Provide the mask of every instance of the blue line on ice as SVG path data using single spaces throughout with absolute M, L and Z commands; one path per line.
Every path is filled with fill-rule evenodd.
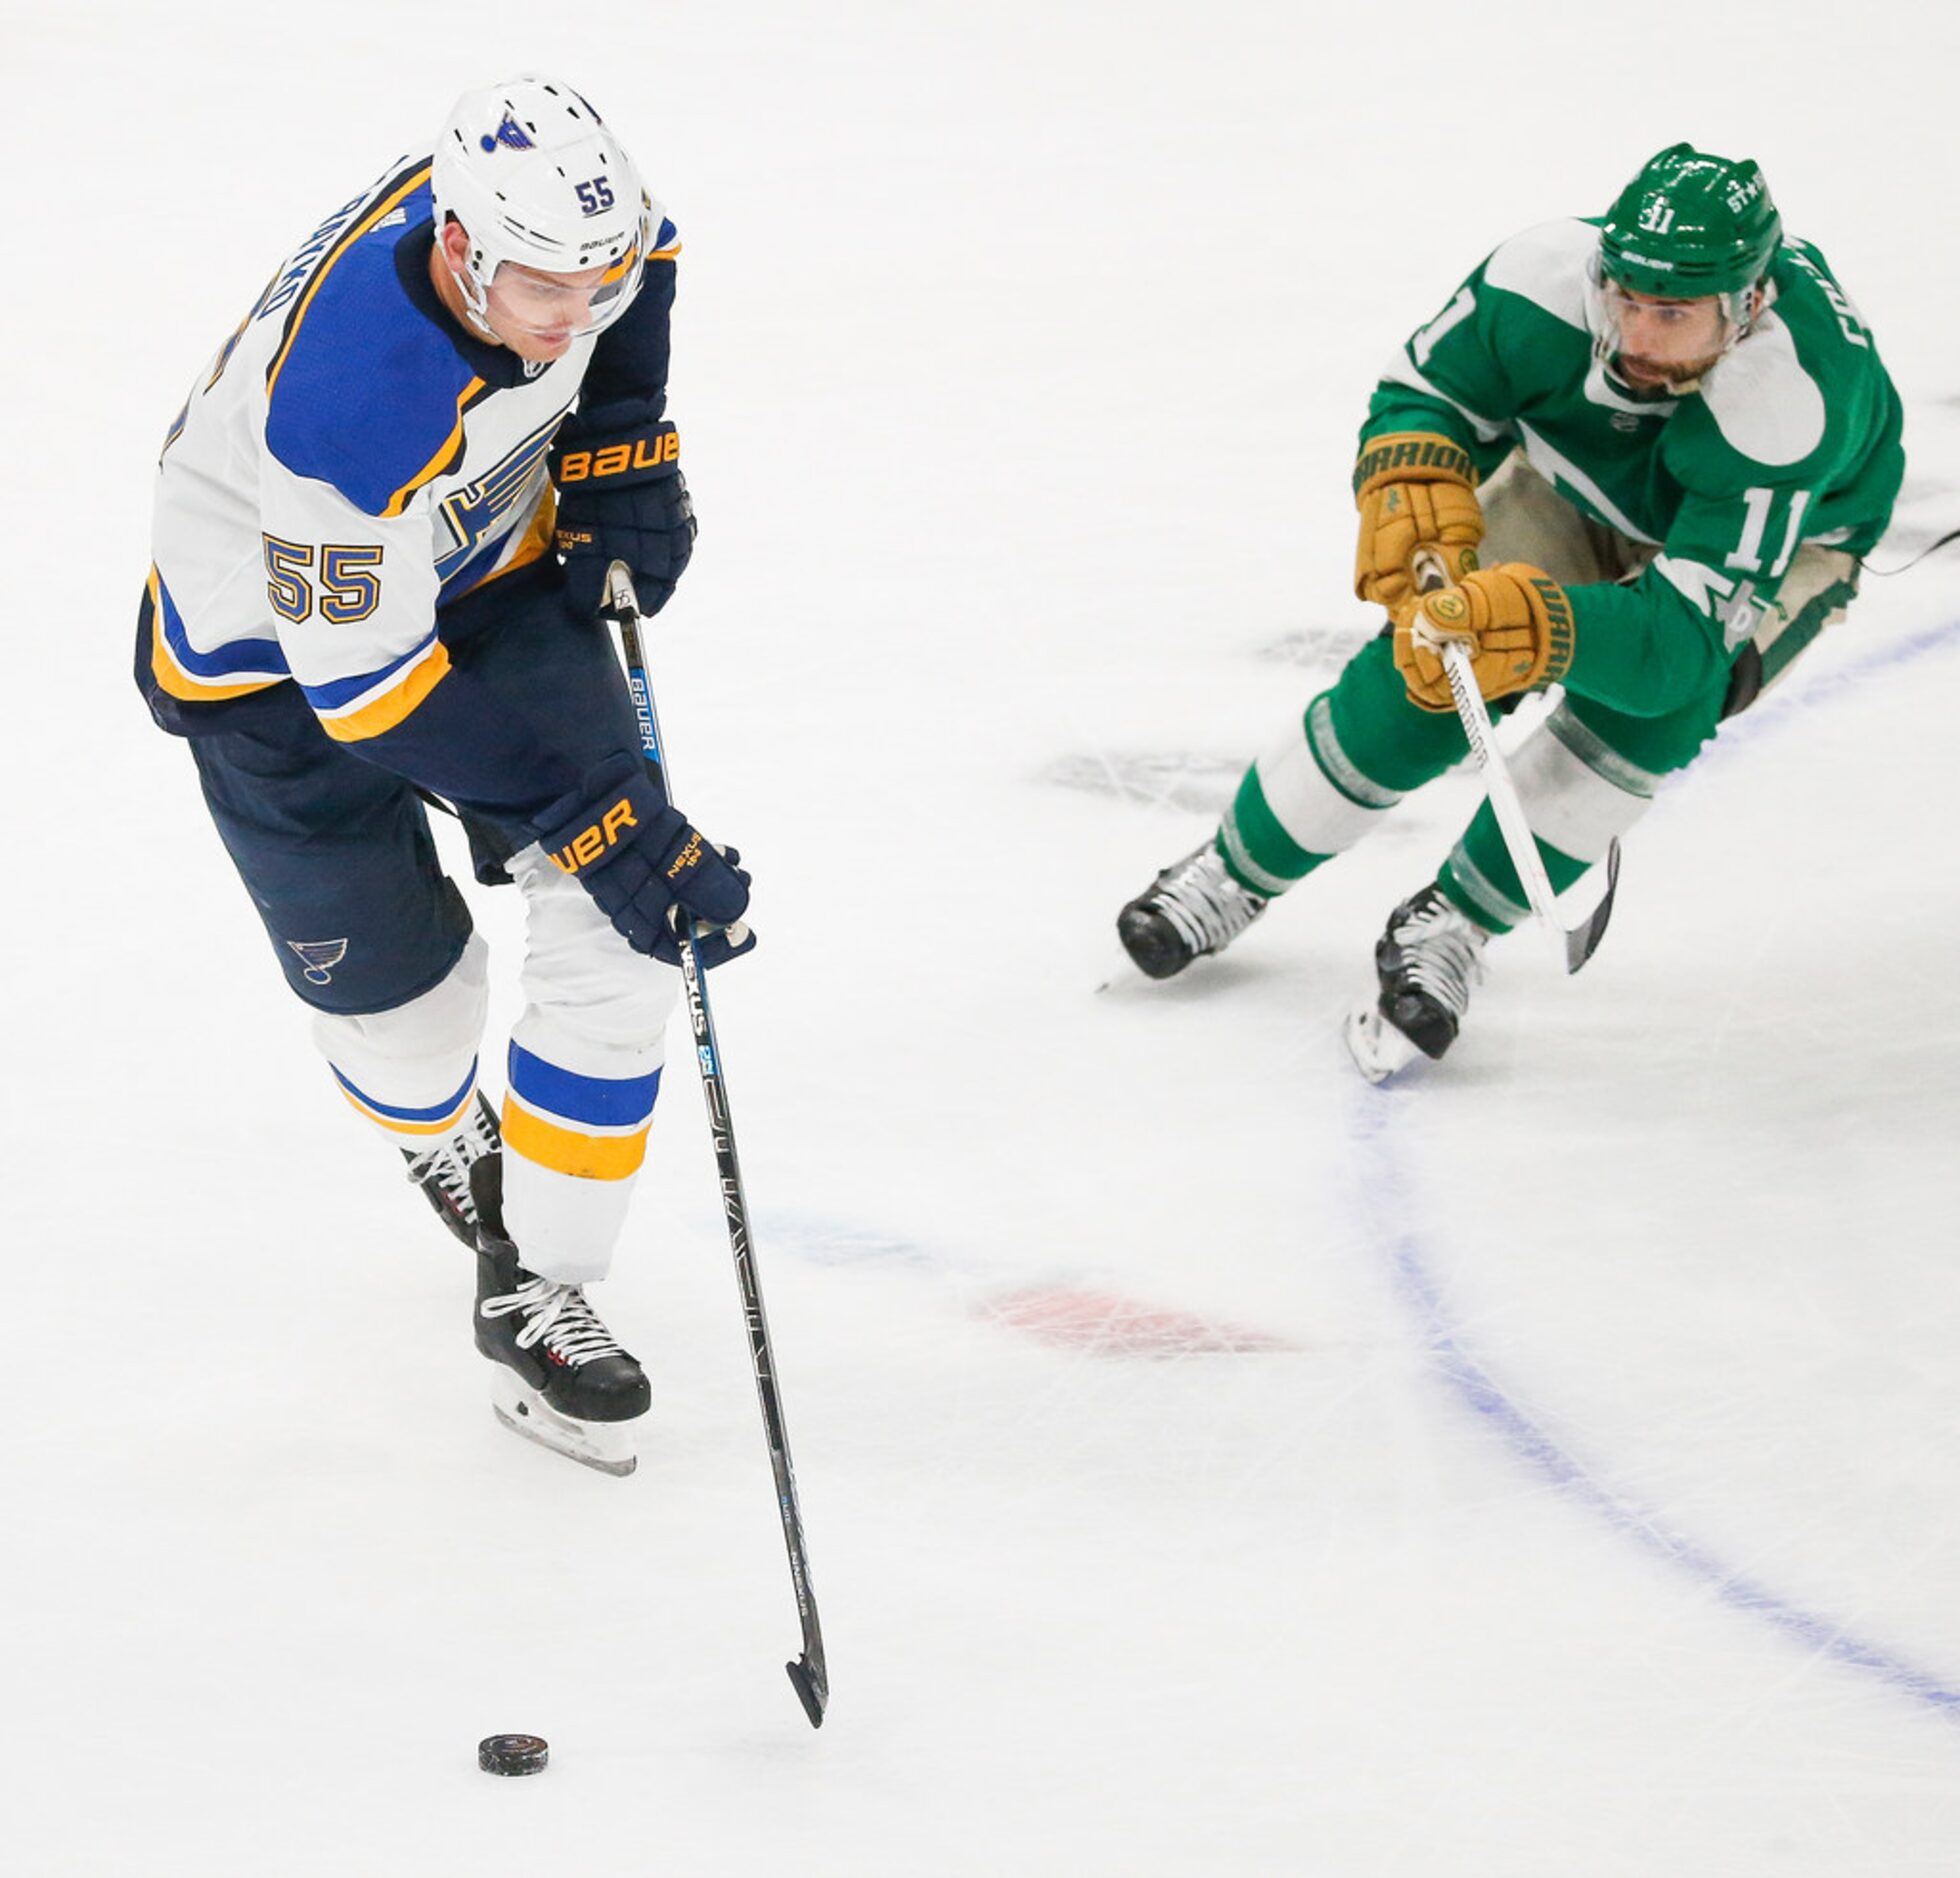
M 1365 1195 L 1401 1289 L 1420 1317 L 1429 1358 L 1457 1396 L 1520 1459 L 1636 1543 L 1705 1582 L 1727 1603 L 1765 1620 L 1818 1654 L 1875 1675 L 1892 1688 L 1946 1715 L 1960 1711 L 1960 1689 L 1847 1632 L 1842 1626 L 1790 1603 L 1667 1526 L 1657 1515 L 1601 1485 L 1512 1399 L 1467 1345 L 1452 1317 L 1420 1237 L 1406 1215 L 1412 1185 L 1400 1161 L 1392 1118 L 1398 1108 L 1421 1098 L 1415 1090 L 1371 1089 L 1356 1102 L 1351 1131 L 1360 1155 Z M 1789 695 L 1779 692 L 1735 722 L 1713 748 L 1718 751 L 1792 723 L 1813 707 L 1861 688 L 1864 683 L 1960 640 L 1959 621 L 1896 643 Z
M 1834 671 L 1824 673 L 1793 690 L 1775 689 L 1730 725 L 1694 767 L 1703 771 L 1723 752 L 1784 727 L 1813 708 L 1859 690 L 1871 680 L 1960 641 L 1960 620 L 1919 632 Z M 1843 633 L 1854 629 L 1840 626 L 1829 630 Z

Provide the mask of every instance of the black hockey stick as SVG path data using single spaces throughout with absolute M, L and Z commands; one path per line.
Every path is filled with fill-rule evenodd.
M 828 1702 L 827 1671 L 815 1594 L 810 1579 L 801 1513 L 769 1333 L 749 1229 L 748 1214 L 716 1036 L 692 922 L 682 922 L 681 972 L 707 1109 L 734 1263 L 748 1328 L 754 1378 L 761 1407 L 802 1634 L 803 1655 L 785 1668 L 812 1727 L 821 1727 Z M 608 571 L 606 616 L 617 624 L 643 752 L 649 762 L 664 769 L 663 747 L 640 635 L 641 615 L 628 567 L 615 560 Z
M 1960 539 L 1960 527 L 1943 534 L 1895 568 L 1877 568 L 1861 557 L 1859 563 L 1862 570 L 1878 577 L 1891 578 L 1908 571 L 1923 561 Z

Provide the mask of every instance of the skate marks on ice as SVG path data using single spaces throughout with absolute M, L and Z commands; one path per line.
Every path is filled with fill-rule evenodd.
M 1174 1303 L 1133 1297 L 1074 1275 L 1001 1284 L 997 1275 L 945 1253 L 863 1227 L 796 1214 L 773 1215 L 763 1225 L 768 1239 L 814 1264 L 831 1267 L 878 1264 L 944 1279 L 963 1296 L 966 1314 L 978 1322 L 1019 1334 L 1047 1346 L 1095 1357 L 1165 1359 L 1204 1355 L 1299 1353 L 1302 1345 L 1275 1333 L 1188 1310 Z
M 1257 749 L 1252 743 L 1223 757 L 1187 752 L 1127 752 L 1101 751 L 1067 754 L 1055 758 L 1036 774 L 1039 782 L 1149 810 L 1167 808 L 1216 819 L 1232 799 Z M 1383 828 L 1370 832 L 1369 846 L 1376 851 L 1425 836 L 1414 820 L 1389 819 Z
M 1356 1200 L 1417 1324 L 1429 1362 L 1461 1404 L 1521 1462 L 1573 1503 L 1583 1506 L 1636 1546 L 1688 1574 L 1730 1606 L 1770 1624 L 1810 1653 L 1866 1673 L 1950 1720 L 1960 1720 L 1960 1687 L 1852 1634 L 1842 1622 L 1802 1609 L 1674 1529 L 1658 1513 L 1603 1485 L 1515 1400 L 1478 1356 L 1446 1303 L 1436 1260 L 1413 1224 L 1414 1182 L 1399 1153 L 1393 1116 L 1398 1105 L 1419 1099 L 1412 1084 L 1393 1097 L 1372 1090 L 1355 1101 L 1349 1126 L 1354 1150 Z
M 1850 1632 L 1841 1622 L 1803 1609 L 1676 1530 L 1655 1511 L 1603 1485 L 1509 1394 L 1477 1354 L 1447 1305 L 1436 1259 L 1413 1223 L 1418 1182 L 1402 1152 L 1397 1118 L 1414 1103 L 1439 1097 L 1421 1078 L 1398 1078 L 1360 1093 L 1351 1106 L 1348 1130 L 1353 1149 L 1352 1200 L 1415 1319 L 1428 1360 L 1461 1404 L 1522 1463 L 1638 1547 L 1692 1576 L 1728 1605 L 1776 1628 L 1809 1652 L 1868 1674 L 1949 1720 L 1960 1720 L 1960 1687 Z M 1697 766 L 1702 769 L 1732 761 L 1737 744 L 1758 741 L 1816 709 L 1960 641 L 1960 620 L 1906 636 L 1835 672 L 1829 672 L 1767 700 L 1730 727 Z
M 1219 815 L 1233 797 L 1253 752 L 1250 747 L 1218 756 L 1189 752 L 1096 751 L 1059 756 L 1040 772 L 1037 780 L 1083 793 L 1099 795 L 1148 808 L 1166 807 L 1209 816 Z M 1368 636 L 1351 628 L 1308 628 L 1291 632 L 1256 649 L 1257 660 L 1323 673 L 1330 681 Z
M 1291 631 L 1258 647 L 1254 656 L 1261 661 L 1332 675 L 1338 672 L 1371 635 L 1371 628 L 1364 626 L 1312 626 Z
M 1212 816 L 1223 811 L 1237 787 L 1252 753 L 1248 748 L 1220 756 L 1181 752 L 1094 752 L 1059 756 L 1040 773 L 1038 780 L 1085 793 L 1101 795 L 1147 807 L 1169 807 Z M 1311 626 L 1290 631 L 1253 649 L 1251 656 L 1261 663 L 1278 664 L 1324 675 L 1329 683 L 1371 634 L 1366 626 Z
M 1060 756 L 1041 771 L 1037 780 L 1075 791 L 1102 796 L 1149 808 L 1168 807 L 1196 814 L 1217 816 L 1231 799 L 1245 768 L 1246 756 L 1213 757 L 1184 753 L 1141 753 L 1097 752 Z

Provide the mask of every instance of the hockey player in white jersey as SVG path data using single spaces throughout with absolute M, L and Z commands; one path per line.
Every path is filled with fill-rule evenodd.
M 583 1288 L 606 1274 L 645 1146 L 678 979 L 678 919 L 694 920 L 708 966 L 747 950 L 748 873 L 689 826 L 641 756 L 632 706 L 598 608 L 609 563 L 626 561 L 646 612 L 662 605 L 688 561 L 696 528 L 665 403 L 677 236 L 604 123 L 568 85 L 527 78 L 464 96 L 430 156 L 405 160 L 327 217 L 282 265 L 193 385 L 159 458 L 152 567 L 140 607 L 136 678 L 159 725 L 189 741 L 209 808 L 345 1098 L 401 1152 L 446 1223 L 478 1252 L 477 1344 L 495 1363 L 497 1412 L 513 1427 L 609 1472 L 631 1470 L 630 1424 L 650 1403 L 646 1375 L 598 1318 Z M 423 803 L 433 798 L 463 815 L 479 879 L 515 879 L 528 904 L 523 1011 L 510 1038 L 502 1122 L 477 1089 L 487 952 L 436 856 Z

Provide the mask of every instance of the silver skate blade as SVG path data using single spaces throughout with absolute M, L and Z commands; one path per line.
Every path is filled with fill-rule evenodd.
M 1423 1053 L 1407 1036 L 1383 1019 L 1378 1005 L 1372 1003 L 1351 1013 L 1344 1026 L 1344 1037 L 1353 1062 L 1366 1080 L 1375 1085 L 1382 1084 L 1420 1058 Z
M 605 1423 L 578 1421 L 554 1409 L 503 1364 L 493 1366 L 492 1407 L 498 1421 L 518 1435 L 598 1471 L 621 1478 L 634 1472 L 637 1462 L 631 1422 Z
M 1120 945 L 1114 952 L 1094 988 L 1094 993 L 1100 996 L 1120 984 L 1148 981 Z

